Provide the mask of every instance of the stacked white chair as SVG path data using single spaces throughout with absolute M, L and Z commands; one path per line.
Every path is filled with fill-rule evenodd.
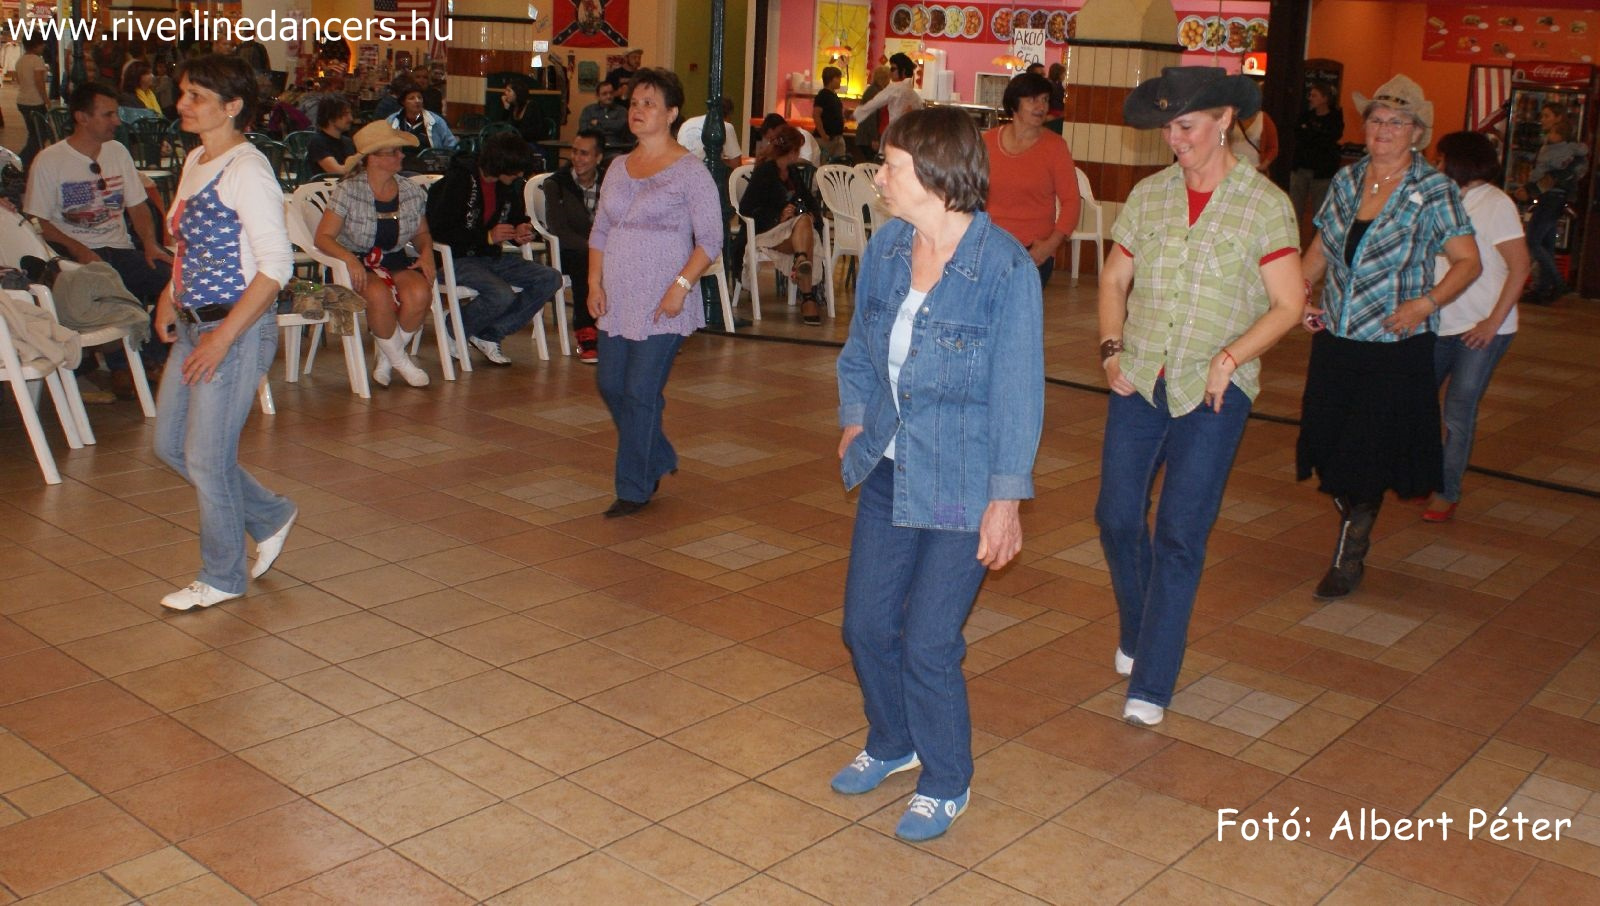
M 48 388 L 69 447 L 77 450 L 85 446 L 78 428 L 88 423 L 82 414 L 82 404 L 75 392 L 75 377 L 46 362 L 33 361 L 23 365 L 6 321 L 0 317 L 0 379 L 9 383 L 43 477 L 48 484 L 60 484 L 62 480 L 39 419 L 35 397 L 29 386 L 29 381 L 43 381 Z M 5 290 L 9 304 L 34 305 L 35 301 L 28 293 L 17 290 Z

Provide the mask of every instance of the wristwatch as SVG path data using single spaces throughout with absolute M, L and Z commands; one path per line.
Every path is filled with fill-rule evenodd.
M 692 283 L 684 276 L 680 273 L 674 278 L 674 283 L 686 291 L 690 291 L 692 288 Z
M 1106 339 L 1100 345 L 1100 357 L 1102 361 L 1120 353 L 1124 348 L 1124 342 L 1120 339 Z

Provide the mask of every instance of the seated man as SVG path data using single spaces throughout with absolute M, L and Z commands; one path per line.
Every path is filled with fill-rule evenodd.
M 144 184 L 128 149 L 114 139 L 119 122 L 119 96 L 107 85 L 91 82 L 75 88 L 68 101 L 75 128 L 69 137 L 40 151 L 29 168 L 24 211 L 39 220 L 44 239 L 63 254 L 83 264 L 104 261 L 115 270 L 131 293 L 152 310 L 171 277 L 171 258 L 157 240 Z M 132 383 L 119 347 L 107 356 L 116 389 L 131 391 Z M 156 343 L 146 348 L 156 362 L 164 359 L 164 344 Z M 132 221 L 133 235 L 129 233 L 127 222 Z
M 603 174 L 599 166 L 603 155 L 603 137 L 596 131 L 579 131 L 571 144 L 571 163 L 546 179 L 541 186 L 546 198 L 546 219 L 549 230 L 559 240 L 561 247 L 560 266 L 563 273 L 572 280 L 574 311 L 572 325 L 581 363 L 598 364 L 598 337 L 594 316 L 588 312 L 588 241 L 598 200 Z
M 742 161 L 743 153 L 733 126 L 727 119 L 732 113 L 733 103 L 730 98 L 722 97 L 721 111 L 724 122 L 724 142 L 722 153 L 724 163 L 731 169 L 738 167 Z M 703 159 L 705 152 L 702 138 L 707 116 L 703 114 L 684 121 L 677 134 L 677 141 L 697 159 Z
M 593 130 L 602 133 L 607 148 L 632 146 L 634 139 L 627 125 L 627 112 L 625 106 L 616 102 L 617 89 L 609 82 L 600 82 L 596 87 L 596 102 L 585 106 L 579 115 L 579 130 Z
M 458 140 L 443 117 L 424 108 L 423 87 L 412 83 L 401 90 L 401 110 L 386 118 L 392 127 L 417 137 L 419 144 L 417 153 L 433 148 L 455 150 Z M 415 166 L 415 161 L 408 159 L 406 169 L 425 169 Z
M 340 97 L 327 97 L 319 104 L 317 114 L 317 131 L 307 144 L 308 171 L 313 176 L 344 174 L 344 162 L 355 154 L 354 144 L 348 132 L 353 122 L 353 115 L 348 101 Z
M 468 341 L 493 364 L 504 366 L 512 364 L 501 348 L 502 340 L 526 327 L 561 286 L 561 274 L 554 269 L 502 251 L 503 242 L 526 243 L 534 236 L 524 200 L 524 175 L 535 168 L 534 153 L 520 134 L 502 132 L 490 136 L 479 156 L 462 155 L 453 160 L 447 173 L 430 188 L 427 209 L 428 226 L 434 242 L 448 244 L 453 251 L 457 283 L 478 291 L 478 297 L 462 307 L 462 318 Z

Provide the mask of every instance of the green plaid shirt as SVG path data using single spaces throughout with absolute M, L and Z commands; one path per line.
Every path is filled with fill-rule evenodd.
M 1193 227 L 1188 226 L 1188 200 L 1182 169 L 1175 164 L 1137 184 L 1113 227 L 1112 239 L 1132 254 L 1135 273 L 1123 335 L 1122 370 L 1146 400 L 1152 400 L 1155 382 L 1164 370 L 1169 411 L 1174 418 L 1188 413 L 1201 405 L 1210 360 L 1226 345 L 1240 336 L 1269 309 L 1268 297 L 1258 262 L 1273 251 L 1298 247 L 1296 222 L 1289 200 L 1279 188 L 1247 164 L 1239 163 L 1221 180 Z M 1231 380 L 1253 401 L 1259 392 L 1259 361 L 1240 363 Z

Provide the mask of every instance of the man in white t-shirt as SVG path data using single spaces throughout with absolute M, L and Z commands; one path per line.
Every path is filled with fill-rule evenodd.
M 64 254 L 83 264 L 103 261 L 117 271 L 130 292 L 151 307 L 169 282 L 171 258 L 158 242 L 143 183 L 128 149 L 114 139 L 119 120 L 118 96 L 106 86 L 90 82 L 74 90 L 69 100 L 75 127 L 70 137 L 41 150 L 29 168 L 24 211 L 39 220 L 44 238 Z M 132 223 L 138 242 L 129 232 L 124 213 Z
M 733 125 L 726 119 L 732 114 L 733 106 L 731 99 L 724 97 L 721 104 L 725 135 L 722 155 L 725 164 L 731 169 L 739 166 L 743 157 L 743 152 Z M 704 127 L 707 117 L 703 114 L 683 121 L 676 136 L 678 143 L 690 151 L 698 160 L 704 157 L 704 148 L 702 138 Z

